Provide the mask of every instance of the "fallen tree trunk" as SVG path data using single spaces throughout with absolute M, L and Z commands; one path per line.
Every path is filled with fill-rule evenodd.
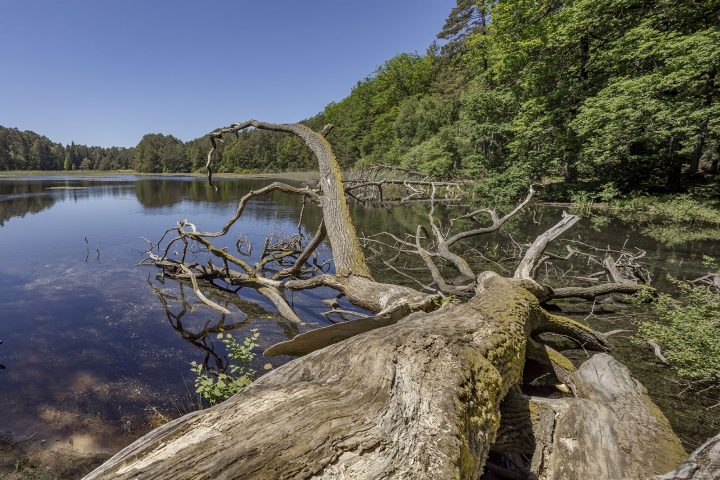
M 448 305 L 431 313 L 417 312 L 390 326 L 367 332 L 310 354 L 269 373 L 241 393 L 215 407 L 187 415 L 158 429 L 130 445 L 86 478 L 171 478 L 175 479 L 220 478 L 288 479 L 293 478 L 479 478 L 500 424 L 500 402 L 522 378 L 525 355 L 525 339 L 548 328 L 554 319 L 541 308 L 536 298 L 516 282 L 494 275 L 484 275 L 475 296 L 468 303 Z M 643 456 L 639 470 L 648 475 L 666 470 L 683 459 L 664 455 L 645 456 L 648 450 L 664 451 L 665 444 L 637 444 L 643 437 L 628 437 L 629 454 L 618 448 L 607 454 L 633 465 Z M 573 447 L 586 466 L 599 446 L 592 443 L 580 443 Z M 545 465 L 567 464 L 567 468 L 574 469 L 574 460 L 556 455 Z M 658 432 L 673 438 L 665 419 L 657 420 Z M 662 417 L 650 402 L 647 406 L 652 413 L 637 418 Z M 553 440 L 554 444 L 567 445 L 562 438 Z M 583 392 L 586 383 L 577 384 Z M 584 379 L 578 372 L 572 377 Z
M 483 283 L 482 292 L 466 304 L 453 305 L 428 314 L 421 312 L 409 316 L 394 325 L 368 332 L 307 355 L 265 375 L 246 390 L 218 406 L 182 417 L 136 441 L 86 478 L 98 478 L 289 478 L 333 478 L 343 473 L 349 478 L 477 478 L 499 424 L 498 406 L 508 389 L 521 379 L 526 338 L 540 306 L 528 292 L 497 276 Z

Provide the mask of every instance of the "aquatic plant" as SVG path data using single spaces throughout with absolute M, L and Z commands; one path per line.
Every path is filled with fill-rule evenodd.
M 212 405 L 229 398 L 251 384 L 255 378 L 256 373 L 251 366 L 256 354 L 253 350 L 258 344 L 259 333 L 257 329 L 252 329 L 252 334 L 241 342 L 237 341 L 231 333 L 217 333 L 217 338 L 221 340 L 227 351 L 229 361 L 227 367 L 221 371 L 214 370 L 201 363 L 191 361 L 191 371 L 196 375 L 194 383 L 197 393 Z
M 665 293 L 659 295 L 650 305 L 660 321 L 646 321 L 641 323 L 638 333 L 640 338 L 656 342 L 662 349 L 662 354 L 669 364 L 682 377 L 690 382 L 720 384 L 720 293 L 713 282 L 683 281 L 670 277 L 670 281 L 678 288 L 680 294 L 675 298 Z M 706 258 L 706 265 L 714 272 L 720 272 L 720 265 L 711 258 Z M 642 292 L 638 294 L 639 300 L 646 300 L 647 294 Z M 717 273 L 702 278 L 716 278 Z

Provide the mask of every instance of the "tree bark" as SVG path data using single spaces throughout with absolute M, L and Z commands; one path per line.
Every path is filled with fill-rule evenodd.
M 527 339 L 555 320 L 541 308 L 536 298 L 516 282 L 493 274 L 483 275 L 475 296 L 467 303 L 449 305 L 430 313 L 416 312 L 395 324 L 358 335 L 295 360 L 263 376 L 250 387 L 225 402 L 203 411 L 194 412 L 163 426 L 130 445 L 85 478 L 196 478 L 311 479 L 311 478 L 479 478 L 500 424 L 500 404 L 512 387 L 522 379 Z M 662 459 L 662 455 L 647 456 L 643 463 L 647 475 L 663 471 L 673 460 Z M 579 460 L 588 464 L 598 444 L 580 443 L 572 448 Z M 628 437 L 627 445 L 664 452 L 665 443 L 644 442 L 644 437 Z M 566 435 L 572 436 L 574 422 L 581 422 L 582 418 L 570 417 Z M 606 455 L 631 456 L 616 448 Z M 600 408 L 589 408 L 582 411 L 595 416 Z M 613 405 L 604 407 L 610 412 L 603 418 L 615 418 L 611 414 Z M 650 401 L 646 410 L 658 413 Z M 557 445 L 564 445 L 562 438 L 552 440 Z M 572 469 L 575 461 L 571 457 L 567 469 Z M 634 412 L 617 412 L 616 417 Z M 645 446 L 633 442 L 642 438 Z M 591 416 L 585 421 L 592 422 L 598 418 Z
M 291 133 L 301 138 L 317 158 L 320 177 L 320 187 L 322 191 L 321 203 L 328 237 L 333 251 L 333 258 L 338 276 L 345 277 L 352 275 L 371 278 L 370 271 L 366 263 L 346 201 L 341 169 L 330 145 L 324 137 L 323 132 L 318 133 L 303 124 L 277 124 L 253 120 L 234 124 L 211 134 L 213 148 L 208 156 L 207 166 L 210 179 L 212 174 L 211 165 L 215 139 L 226 133 L 234 133 L 249 127 L 279 132 Z
M 367 332 L 295 360 L 262 377 L 244 391 L 218 406 L 182 417 L 145 436 L 115 456 L 86 478 L 253 478 L 334 478 L 342 472 L 349 478 L 476 478 L 480 473 L 499 424 L 499 404 L 510 387 L 521 380 L 526 340 L 541 310 L 532 294 L 494 275 L 483 282 L 477 295 L 469 303 L 452 305 L 428 314 L 421 312 L 406 317 L 397 324 Z
M 511 398 L 500 408 L 504 418 L 512 420 L 510 427 L 502 426 L 499 433 L 500 440 L 493 449 L 511 451 L 532 455 L 530 469 L 540 480 L 586 480 L 642 479 L 672 469 L 685 459 L 686 454 L 679 440 L 672 431 L 668 421 L 649 397 L 646 389 L 636 380 L 632 378 L 627 368 L 607 354 L 597 354 L 570 375 L 569 381 L 574 387 L 576 396 L 557 399 L 534 397 Z M 524 415 L 527 421 L 519 421 Z M 536 440 L 528 443 L 527 438 Z

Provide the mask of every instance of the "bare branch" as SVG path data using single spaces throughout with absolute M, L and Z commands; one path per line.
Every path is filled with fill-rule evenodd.
M 288 277 L 297 275 L 300 271 L 302 267 L 315 250 L 317 249 L 324 239 L 326 235 L 326 231 L 324 221 L 322 221 L 315 235 L 298 257 L 292 267 L 280 271 L 275 274 L 273 278 L 278 279 L 286 278 Z
M 666 358 L 662 353 L 662 351 L 660 345 L 655 342 L 655 341 L 651 339 L 646 342 L 653 348 L 654 354 L 659 361 L 666 366 L 670 364 Z
M 607 283 L 586 287 L 562 287 L 552 289 L 551 298 L 578 298 L 588 300 L 592 300 L 600 296 L 612 294 L 627 294 L 631 295 L 644 290 L 653 292 L 656 290 L 649 286 L 640 284 L 624 282 L 625 283 Z
M 555 225 L 539 236 L 535 240 L 525 253 L 525 255 L 515 271 L 514 278 L 519 279 L 532 280 L 534 281 L 537 268 L 543 262 L 546 257 L 543 256 L 545 250 L 550 243 L 574 225 L 579 220 L 578 216 L 563 213 L 563 218 Z
M 254 120 L 242 121 L 212 132 L 210 136 L 212 147 L 207 159 L 208 178 L 211 182 L 212 174 L 211 166 L 218 139 L 222 139 L 224 134 L 233 134 L 250 127 L 272 131 L 290 133 L 300 137 L 315 156 L 318 162 L 320 177 L 320 188 L 323 194 L 319 202 L 323 210 L 328 237 L 332 248 L 336 271 L 342 276 L 352 275 L 371 278 L 370 270 L 366 263 L 347 204 L 340 167 L 330 145 L 324 136 L 301 124 L 276 124 Z M 313 195 L 307 189 L 303 194 Z
M 194 273 L 188 267 L 181 263 L 177 263 L 178 267 L 188 276 L 191 282 L 193 290 L 199 299 L 204 303 L 210 307 L 225 314 L 230 314 L 231 312 L 226 308 L 221 306 L 214 302 L 210 300 L 203 294 L 198 285 L 196 277 Z
M 258 292 L 270 300 L 275 306 L 283 317 L 292 322 L 299 324 L 303 322 L 300 319 L 277 288 L 273 286 L 265 286 L 258 288 Z
M 447 239 L 447 243 L 448 247 L 460 240 L 477 235 L 489 233 L 496 231 L 504 225 L 504 223 L 527 206 L 534 195 L 535 191 L 532 184 L 525 199 L 519 204 L 509 213 L 501 218 L 499 218 L 495 212 L 488 209 L 481 210 L 487 212 L 493 212 L 490 214 L 493 224 L 489 226 L 471 230 L 460 232 Z
M 418 225 L 416 232 L 416 250 L 425 263 L 435 283 L 441 292 L 453 295 L 463 295 L 468 293 L 468 287 L 457 287 L 448 284 L 439 271 L 439 270 L 432 260 L 432 258 L 428 251 L 421 246 L 420 239 L 420 234 L 422 227 Z
M 255 197 L 261 196 L 274 191 L 281 191 L 306 196 L 312 200 L 315 204 L 320 204 L 320 197 L 316 191 L 306 187 L 302 188 L 296 187 L 280 182 L 274 182 L 256 191 L 252 190 L 243 196 L 239 202 L 235 213 L 226 223 L 220 231 L 214 232 L 202 232 L 198 233 L 199 236 L 208 238 L 224 236 L 241 216 L 248 202 Z

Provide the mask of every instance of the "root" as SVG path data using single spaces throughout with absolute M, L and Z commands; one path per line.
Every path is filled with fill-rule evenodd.
M 598 351 L 607 351 L 609 348 L 606 337 L 601 333 L 597 332 L 581 323 L 566 317 L 552 314 L 545 312 L 540 316 L 540 320 L 531 333 L 535 336 L 542 333 L 555 333 L 563 335 L 572 339 L 579 344 L 580 348 Z

